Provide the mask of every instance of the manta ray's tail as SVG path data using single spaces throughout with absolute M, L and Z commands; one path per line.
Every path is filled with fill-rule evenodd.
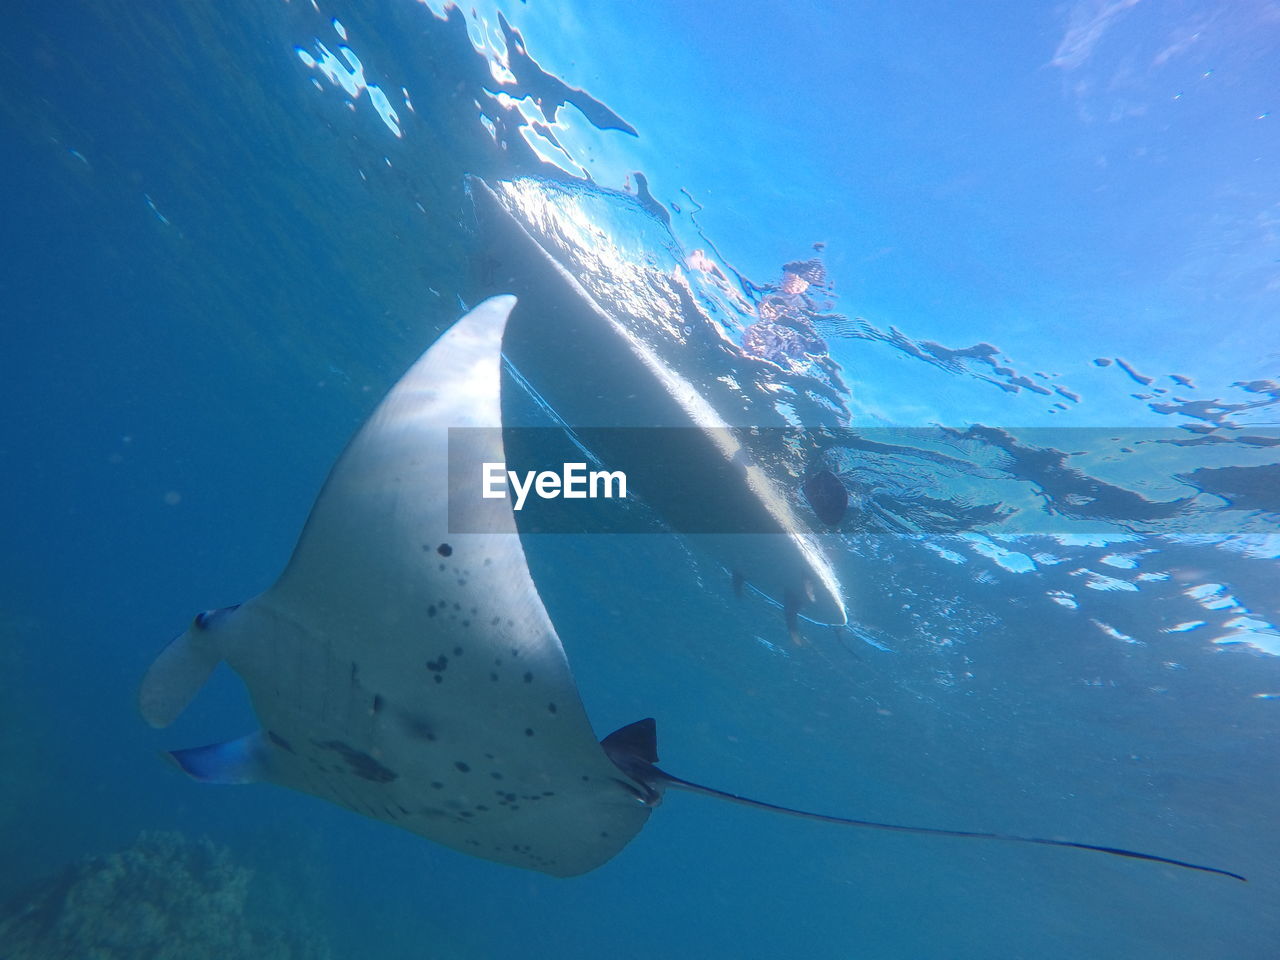
M 1247 882 L 1244 876 L 1228 870 L 1177 859 L 1125 849 L 1067 840 L 1013 835 L 991 832 L 955 830 L 896 824 L 834 816 L 782 806 L 745 797 L 685 780 L 667 773 L 654 766 L 650 777 L 660 780 L 665 785 L 777 813 L 834 824 L 888 831 L 958 838 L 1002 841 L 1073 848 L 1127 858 L 1150 861 L 1193 870 L 1216 874 Z
M 139 694 L 140 710 L 147 723 L 156 728 L 166 727 L 183 711 L 206 681 L 222 657 L 220 646 L 211 634 L 220 619 L 236 608 L 230 607 L 197 615 L 188 630 L 168 644 L 152 664 L 144 677 Z
M 914 834 L 1056 846 L 1096 852 L 1121 857 L 1156 862 L 1187 869 L 1216 874 L 1244 881 L 1245 877 L 1232 871 L 1127 849 L 1066 840 L 977 831 L 969 831 L 896 824 L 835 816 L 777 805 L 706 786 L 679 778 L 657 767 L 656 725 L 651 717 L 620 728 L 601 743 L 610 758 L 619 768 L 643 786 L 647 792 L 637 798 L 651 806 L 660 802 L 662 789 L 673 787 L 772 812 L 838 825 Z

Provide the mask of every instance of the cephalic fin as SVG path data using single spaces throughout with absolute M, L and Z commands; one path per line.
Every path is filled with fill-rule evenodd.
M 205 746 L 172 751 L 167 754 L 182 770 L 194 779 L 205 783 L 222 784 L 246 784 L 269 780 L 268 763 L 269 749 L 260 730 L 238 739 Z
M 222 659 L 221 647 L 217 640 L 217 631 L 222 621 L 237 608 L 229 607 L 220 610 L 204 612 L 196 616 L 188 630 L 167 645 L 152 664 L 143 679 L 139 692 L 139 708 L 146 722 L 156 728 L 166 727 L 180 715 L 208 679 L 214 668 Z

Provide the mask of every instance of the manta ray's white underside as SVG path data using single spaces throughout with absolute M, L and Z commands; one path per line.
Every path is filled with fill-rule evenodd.
M 155 726 L 167 725 L 185 706 L 219 660 L 225 660 L 247 684 L 262 730 L 241 740 L 173 754 L 186 771 L 201 779 L 228 782 L 269 781 L 318 796 L 479 857 L 564 877 L 589 871 L 611 858 L 641 829 L 649 814 L 642 790 L 608 759 L 590 726 L 558 638 L 529 574 L 508 502 L 456 525 L 473 533 L 449 534 L 449 427 L 500 427 L 500 367 L 503 332 L 515 298 L 495 296 L 456 322 L 399 381 L 347 448 L 327 479 L 286 571 L 272 588 L 238 607 L 202 615 L 162 653 L 145 678 L 140 698 L 144 715 Z M 468 442 L 489 444 L 484 460 L 503 461 L 500 429 L 466 431 Z

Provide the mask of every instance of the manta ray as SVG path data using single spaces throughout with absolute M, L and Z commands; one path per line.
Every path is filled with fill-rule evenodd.
M 508 498 L 450 528 L 451 486 L 472 480 L 452 477 L 447 465 L 451 428 L 488 427 L 464 432 L 485 456 L 501 462 L 500 399 L 503 335 L 515 298 L 501 295 L 481 304 L 449 328 L 392 389 L 341 455 L 321 491 L 286 569 L 271 589 L 239 605 L 196 615 L 189 628 L 162 651 L 145 676 L 140 691 L 141 714 L 154 727 L 165 727 L 183 711 L 219 662 L 226 661 L 247 686 L 261 729 L 234 741 L 174 751 L 168 755 L 192 778 L 211 783 L 270 782 L 313 795 L 476 857 L 561 877 L 583 874 L 609 861 L 639 832 L 670 786 L 760 808 L 844 825 L 1073 847 L 1236 876 L 1226 871 L 1131 851 L 1056 840 L 903 826 L 828 816 L 768 804 L 680 779 L 659 769 L 654 720 L 645 717 L 597 741 L 580 698 L 560 640 L 531 578 Z

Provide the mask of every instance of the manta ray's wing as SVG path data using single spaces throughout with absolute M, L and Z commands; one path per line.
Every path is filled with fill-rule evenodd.
M 238 608 L 202 617 L 159 658 L 143 685 L 143 711 L 161 725 L 181 710 L 216 659 L 223 658 L 244 678 L 264 732 L 244 740 L 174 754 L 184 769 L 201 779 L 242 782 L 262 778 L 319 796 L 480 857 L 557 875 L 582 874 L 611 858 L 638 832 L 649 815 L 642 788 L 611 763 L 592 732 L 561 645 L 531 579 L 507 499 L 453 498 L 469 512 L 450 527 L 450 484 L 480 484 L 480 476 L 449 476 L 449 443 L 468 445 L 467 463 L 503 461 L 499 396 L 502 335 L 514 298 L 499 296 L 480 305 L 446 332 L 393 388 L 335 465 L 313 509 L 288 568 L 274 587 Z

